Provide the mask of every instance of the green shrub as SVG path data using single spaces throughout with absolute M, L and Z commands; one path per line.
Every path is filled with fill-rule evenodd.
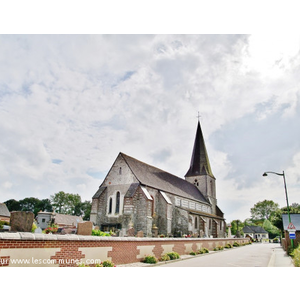
M 170 259 L 170 257 L 166 254 L 164 254 L 160 259 L 160 261 L 169 261 Z
M 190 255 L 196 255 L 197 253 L 192 251 L 191 253 L 190 251 Z
M 199 254 L 209 253 L 209 250 L 206 248 L 202 248 L 196 252 Z
M 293 257 L 292 255 L 293 259 L 294 265 L 296 267 L 300 267 L 300 245 L 298 245 L 298 247 L 294 249 L 292 253 L 293 253 Z
M 99 264 L 96 264 L 95 267 L 115 267 L 114 263 L 108 260 L 107 261 L 103 261 Z M 83 263 L 80 263 L 76 266 L 81 267 L 89 267 L 91 266 L 87 265 L 86 264 L 82 262 Z
M 109 233 L 103 232 L 99 230 L 94 230 L 93 228 L 92 232 L 92 236 L 111 236 Z
M 145 256 L 143 260 L 144 263 L 152 264 L 156 264 L 157 262 L 157 260 L 155 256 L 147 255 L 149 256 Z
M 225 248 L 230 249 L 228 248 L 233 248 L 232 244 L 228 243 L 225 245 Z
M 82 261 L 82 263 L 80 263 L 76 266 L 81 267 L 89 267 L 89 265 L 85 265 Z
M 239 247 L 241 245 L 239 243 L 235 241 L 233 244 L 233 247 Z
M 103 267 L 114 267 L 115 266 L 114 263 L 108 260 L 104 261 L 101 263 Z
M 35 222 L 33 222 L 31 232 L 34 233 L 37 228 L 37 226 Z
M 295 248 L 292 248 L 294 247 L 290 245 L 288 248 L 287 252 L 289 256 L 294 257 L 294 252 Z
M 181 258 L 180 257 L 180 255 L 176 252 L 170 252 L 166 254 L 170 257 L 170 260 L 173 260 Z

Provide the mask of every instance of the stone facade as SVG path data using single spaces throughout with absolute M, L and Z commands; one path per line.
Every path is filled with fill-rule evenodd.
M 185 235 L 189 235 L 197 237 L 225 237 L 225 224 L 223 214 L 217 205 L 215 182 L 215 178 L 212 174 L 199 124 L 195 141 L 194 151 L 192 156 L 191 167 L 184 180 L 157 168 L 144 163 L 122 153 L 119 154 L 103 182 L 93 197 L 91 215 L 90 220 L 104 231 L 113 230 L 121 236 L 126 236 L 129 229 L 133 227 L 135 234 L 141 230 L 144 235 L 149 237 L 159 235 L 179 237 Z M 199 148 L 201 159 L 195 155 Z M 204 145 L 204 156 L 201 151 Z M 201 168 L 201 172 L 196 170 L 199 163 L 198 169 Z

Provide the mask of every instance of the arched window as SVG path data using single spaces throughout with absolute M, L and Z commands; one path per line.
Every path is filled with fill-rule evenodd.
M 109 205 L 108 214 L 111 214 L 112 212 L 112 198 L 110 198 L 109 201 Z
M 116 201 L 115 214 L 119 214 L 120 204 L 120 192 L 117 192 L 116 197 Z
M 195 217 L 195 229 L 199 228 L 198 227 L 198 217 Z
M 194 181 L 194 185 L 197 186 L 199 186 L 198 180 L 196 178 Z
M 122 173 L 122 168 L 120 166 L 119 171 L 119 175 L 123 174 Z

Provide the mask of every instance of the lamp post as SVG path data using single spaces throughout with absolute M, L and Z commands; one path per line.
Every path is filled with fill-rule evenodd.
M 286 197 L 287 207 L 289 223 L 291 223 L 290 211 L 289 207 L 288 196 L 286 184 L 285 174 L 283 170 L 282 174 L 280 173 L 273 172 L 269 171 L 270 172 L 264 172 L 262 176 L 268 176 L 268 173 L 277 174 L 275 175 L 283 176 L 285 192 Z M 291 244 L 293 248 L 294 246 L 293 239 L 291 239 Z

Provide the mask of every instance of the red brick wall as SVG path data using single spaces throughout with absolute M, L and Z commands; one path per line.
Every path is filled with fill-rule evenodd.
M 285 237 L 286 238 L 282 239 L 282 245 L 285 251 L 286 250 L 287 252 L 288 247 L 291 246 L 291 241 L 289 237 L 289 232 L 287 231 L 285 231 Z M 296 246 L 299 245 L 300 241 L 300 231 L 296 231 L 296 239 L 294 239 L 294 247 L 298 247 Z
M 56 265 L 62 267 L 76 266 L 79 261 L 86 258 L 86 255 L 82 252 L 95 251 L 93 255 L 97 252 L 95 259 L 99 258 L 105 261 L 105 257 L 117 265 L 138 262 L 142 260 L 142 255 L 154 255 L 159 259 L 162 255 L 165 247 L 182 255 L 187 254 L 191 251 L 197 251 L 200 245 L 211 250 L 216 246 L 235 242 L 233 241 L 244 242 L 248 242 L 248 239 L 212 239 L 190 238 L 130 238 L 82 236 L 72 235 L 67 236 L 35 234 L 27 233 L 0 233 L 0 266 L 10 266 L 15 262 L 11 259 L 16 257 L 21 254 L 21 258 L 30 259 L 31 262 L 38 262 L 38 257 L 42 257 L 49 260 Z M 26 266 L 25 263 L 19 266 Z M 32 248 L 32 252 L 27 250 Z M 17 249 L 22 251 L 15 251 Z

